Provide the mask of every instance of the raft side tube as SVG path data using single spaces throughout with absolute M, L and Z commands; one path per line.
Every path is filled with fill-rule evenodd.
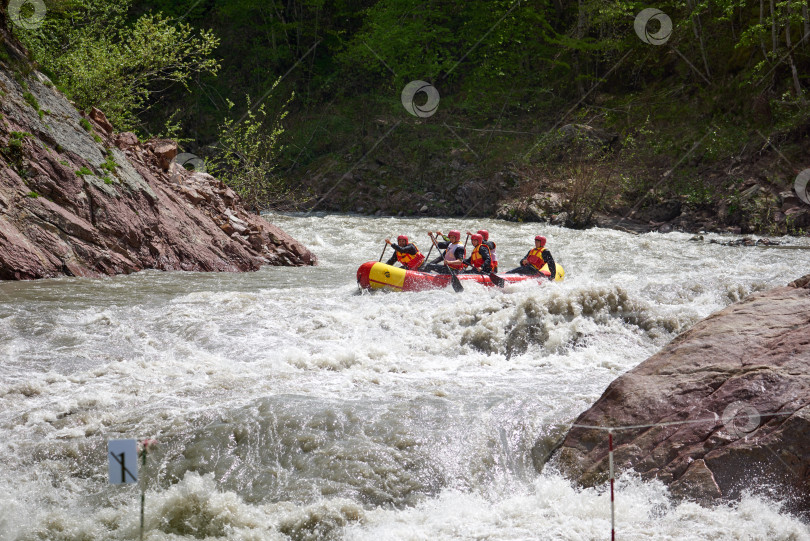
M 357 272 L 358 285 L 364 289 L 385 289 L 397 291 L 422 291 L 434 289 L 439 289 L 449 286 L 452 278 L 450 274 L 437 274 L 408 270 L 378 262 L 373 262 L 362 263 Z M 506 283 L 513 283 L 525 281 L 545 282 L 549 279 L 542 274 L 536 275 L 527 275 L 506 274 L 498 276 L 504 279 Z M 456 276 L 461 282 L 474 281 L 486 286 L 494 286 L 489 276 L 485 274 L 473 273 L 461 273 Z M 555 281 L 561 281 L 565 274 L 561 265 L 557 265 L 557 269 Z M 546 268 L 546 275 L 550 272 Z
M 553 281 L 557 281 L 558 282 L 563 280 L 565 276 L 565 272 L 562 266 L 558 263 L 556 263 L 555 266 L 556 267 L 555 272 L 555 277 Z M 550 277 L 551 273 L 548 267 L 547 262 L 540 270 L 541 273 L 547 277 Z
M 371 267 L 374 265 L 374 262 L 366 262 L 359 267 L 356 274 L 358 286 L 363 289 L 370 289 L 369 276 Z

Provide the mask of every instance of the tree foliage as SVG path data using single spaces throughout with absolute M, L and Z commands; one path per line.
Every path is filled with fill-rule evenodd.
M 264 103 L 253 106 L 249 95 L 246 99 L 248 110 L 242 119 L 234 119 L 231 115 L 225 119 L 220 128 L 220 137 L 215 154 L 210 163 L 211 172 L 231 187 L 240 195 L 247 207 L 259 211 L 263 209 L 276 207 L 283 203 L 290 202 L 295 196 L 287 186 L 283 178 L 276 173 L 278 152 L 282 149 L 280 139 L 284 131 L 282 123 L 287 114 L 286 107 L 295 96 L 290 97 L 277 114 L 269 114 Z M 233 112 L 234 103 L 229 101 L 229 112 Z M 273 87 L 277 87 L 278 80 Z
M 60 88 L 83 109 L 95 106 L 103 110 L 118 129 L 130 129 L 138 124 L 138 116 L 158 103 L 161 93 L 174 83 L 186 87 L 194 73 L 207 72 L 215 75 L 220 65 L 211 56 L 219 42 L 212 32 L 203 29 L 198 33 L 188 24 L 174 22 L 160 14 L 146 14 L 131 22 L 126 19 L 131 0 L 81 0 L 54 5 L 41 28 L 20 32 L 22 38 L 46 73 L 50 74 Z
M 646 44 L 634 31 L 634 17 L 650 4 L 636 0 L 467 0 L 205 0 L 65 0 L 50 4 L 45 26 L 24 36 L 39 62 L 79 105 L 103 107 L 119 128 L 142 122 L 156 132 L 170 116 L 181 125 L 195 153 L 223 136 L 223 125 L 236 129 L 222 169 L 236 175 L 236 160 L 262 165 L 234 182 L 255 187 L 261 169 L 276 170 L 281 162 L 304 170 L 317 159 L 351 163 L 361 158 L 394 121 L 412 121 L 419 134 L 399 145 L 400 129 L 374 152 L 399 152 L 404 162 L 405 149 L 419 145 L 428 151 L 412 152 L 407 158 L 430 162 L 456 147 L 468 153 L 467 134 L 451 133 L 443 126 L 465 124 L 474 130 L 509 127 L 522 136 L 495 132 L 477 150 L 491 143 L 502 151 L 494 160 L 541 159 L 526 150 L 562 123 L 605 123 L 625 138 L 636 135 L 648 143 L 650 153 L 683 155 L 710 124 L 718 126 L 718 141 L 702 155 L 708 158 L 745 145 L 743 131 L 789 130 L 807 123 L 806 92 L 810 79 L 810 14 L 805 0 L 664 0 L 654 5 L 672 19 L 673 31 L 665 45 Z M 442 103 L 435 117 L 414 122 L 398 102 L 404 85 L 417 78 L 437 86 Z M 238 95 L 263 96 L 272 88 L 277 88 L 241 125 L 234 120 L 245 110 L 232 104 Z M 269 200 L 267 195 L 245 187 L 246 197 L 256 202 Z M 642 136 L 637 129 L 644 123 L 656 135 Z M 262 136 L 276 149 L 259 148 Z M 296 93 L 294 103 L 283 98 Z

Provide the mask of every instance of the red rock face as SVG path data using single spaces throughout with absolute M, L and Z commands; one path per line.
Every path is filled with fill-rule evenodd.
M 613 382 L 598 401 L 575 421 L 575 425 L 614 427 L 668 423 L 672 425 L 614 431 L 615 459 L 618 471 L 634 470 L 646 476 L 660 479 L 669 485 L 674 494 L 703 501 L 740 496 L 741 491 L 769 485 L 777 487 L 776 497 L 788 501 L 791 508 L 807 513 L 810 509 L 810 387 L 810 274 L 789 285 L 754 295 L 708 317 L 670 343 L 667 347 Z M 563 470 L 583 485 L 594 485 L 607 479 L 608 457 L 607 431 L 575 427 L 568 432 L 557 457 Z
M 82 127 L 80 114 L 36 71 L 24 90 L 0 61 L 0 111 L 0 227 L 0 279 L 29 279 L 61 276 L 94 276 L 132 272 L 144 269 L 207 271 L 253 271 L 264 265 L 315 265 L 316 256 L 280 229 L 243 208 L 236 194 L 213 176 L 168 167 L 177 152 L 177 143 L 162 141 L 140 144 L 132 133 L 115 134 L 101 111 L 93 109 L 87 117 L 92 129 L 89 133 Z M 31 91 L 44 114 L 39 114 L 21 95 Z M 101 166 L 114 160 L 114 170 Z

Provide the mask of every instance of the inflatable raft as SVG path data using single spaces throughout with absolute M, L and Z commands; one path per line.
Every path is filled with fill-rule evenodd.
M 440 289 L 450 285 L 452 277 L 448 274 L 435 274 L 408 270 L 378 262 L 366 262 L 360 266 L 357 272 L 357 283 L 363 289 L 386 289 L 398 291 L 421 291 L 433 289 Z M 508 283 L 514 283 L 528 281 L 539 283 L 544 283 L 549 280 L 542 275 L 497 274 Z M 495 286 L 489 276 L 475 273 L 465 274 L 455 274 L 462 283 L 475 282 L 488 286 Z M 561 265 L 557 264 L 555 281 L 561 281 L 565 274 Z M 547 267 L 543 268 L 548 272 Z

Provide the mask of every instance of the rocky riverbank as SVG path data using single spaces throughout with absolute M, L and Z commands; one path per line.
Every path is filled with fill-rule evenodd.
M 640 232 L 710 232 L 770 235 L 806 235 L 810 230 L 810 207 L 795 191 L 794 183 L 799 169 L 810 160 L 806 129 L 774 133 L 774 138 L 793 148 L 789 167 L 785 152 L 777 151 L 756 132 L 751 132 L 738 153 L 681 161 L 679 155 L 658 154 L 650 149 L 639 155 L 622 144 L 618 135 L 585 124 L 564 124 L 546 147 L 528 160 L 513 158 L 515 150 L 532 144 L 528 141 L 499 142 L 503 147 L 487 160 L 470 150 L 486 148 L 490 134 L 468 135 L 469 148 L 446 131 L 425 134 L 425 146 L 431 145 L 431 151 L 415 152 L 407 135 L 417 126 L 393 132 L 391 143 L 385 136 L 396 120 L 379 118 L 353 153 L 339 155 L 330 147 L 321 158 L 290 173 L 290 181 L 314 196 L 299 208 L 359 213 L 367 215 L 426 216 L 461 216 L 495 218 L 509 221 L 547 223 L 574 228 L 600 226 Z M 369 156 L 363 154 L 382 138 L 386 141 Z M 447 135 L 462 148 L 447 148 Z M 538 129 L 526 117 L 527 128 Z
M 244 209 L 235 193 L 221 182 L 208 174 L 188 172 L 171 162 L 179 150 L 175 142 L 154 140 L 141 143 L 133 133 L 116 134 L 100 110 L 80 114 L 44 75 L 30 69 L 23 54 L 3 28 L 4 59 L 0 63 L 0 279 L 31 279 L 61 276 L 95 276 L 133 272 L 145 269 L 201 271 L 253 271 L 264 265 L 314 265 L 316 257 L 279 228 Z
M 674 494 L 704 502 L 738 497 L 745 490 L 764 491 L 804 514 L 810 512 L 810 346 L 810 274 L 786 286 L 753 295 L 706 318 L 643 363 L 611 383 L 599 400 L 575 421 L 553 460 L 573 479 L 586 486 L 604 483 L 608 476 L 608 431 L 591 427 L 614 427 L 615 464 L 619 475 L 632 470 L 647 478 L 656 478 L 666 483 Z

